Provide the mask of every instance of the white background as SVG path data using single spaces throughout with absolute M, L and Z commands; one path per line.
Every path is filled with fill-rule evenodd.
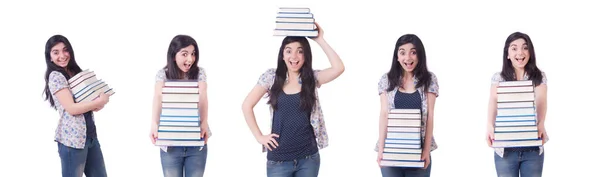
M 376 88 L 379 79 L 390 67 L 395 41 L 405 33 L 415 33 L 424 41 L 430 70 L 438 76 L 441 93 L 436 102 L 434 135 L 440 148 L 432 153 L 432 176 L 495 176 L 493 152 L 484 141 L 490 80 L 493 74 L 501 69 L 502 50 L 506 37 L 517 30 L 529 34 L 535 46 L 539 66 L 548 76 L 548 108 L 546 125 L 550 140 L 546 146 L 544 176 L 589 176 L 594 173 L 599 156 L 594 149 L 598 144 L 595 138 L 599 115 L 594 111 L 598 103 L 596 73 L 598 55 L 597 51 L 600 27 L 595 26 L 600 15 L 594 5 L 572 1 L 538 3 L 514 1 L 503 1 L 499 3 L 469 2 L 389 2 L 363 1 L 359 3 L 304 1 L 238 1 L 171 2 L 155 3 L 116 2 L 92 3 L 53 1 L 0 3 L 0 47 L 2 62 L 2 97 L 1 150 L 2 176 L 60 176 L 60 161 L 53 137 L 59 116 L 42 97 L 44 85 L 43 76 L 46 69 L 43 52 L 46 39 L 55 34 L 63 34 L 72 42 L 78 64 L 84 69 L 92 69 L 116 91 L 105 108 L 96 114 L 96 124 L 109 176 L 162 176 L 159 149 L 151 144 L 148 137 L 155 72 L 166 64 L 166 55 L 169 42 L 177 34 L 191 34 L 199 43 L 199 64 L 208 72 L 209 122 L 214 135 L 209 141 L 209 150 L 205 176 L 266 176 L 266 157 L 249 131 L 241 111 L 242 101 L 265 69 L 276 67 L 276 58 L 282 38 L 272 36 L 277 8 L 281 6 L 309 7 L 325 31 L 325 38 L 341 57 L 347 67 L 345 73 L 319 90 L 331 145 L 321 151 L 321 176 L 380 176 L 373 149 L 377 138 L 379 99 Z M 268 108 L 264 99 L 254 108 L 263 132 L 268 132 Z M 329 67 L 327 59 L 317 44 L 311 41 L 315 70 Z

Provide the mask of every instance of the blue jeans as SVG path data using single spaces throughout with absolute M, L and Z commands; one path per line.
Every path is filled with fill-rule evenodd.
M 500 157 L 495 152 L 495 166 L 498 177 L 519 177 L 519 172 L 521 177 L 541 177 L 543 168 L 544 156 L 545 152 L 540 155 L 538 150 L 534 151 L 523 151 L 525 152 L 505 151 L 504 153 L 504 157 Z
M 63 177 L 82 177 L 85 172 L 85 177 L 106 177 L 107 175 L 105 166 L 103 156 L 99 142 L 96 138 L 87 138 L 85 144 L 84 149 L 77 149 L 68 147 L 58 142 L 57 141 L 58 151 L 61 160 L 62 174 Z
M 184 177 L 184 173 L 186 177 L 203 177 L 204 174 L 207 156 L 207 145 L 204 145 L 201 151 L 200 147 L 168 147 L 167 152 L 160 150 L 161 161 L 163 172 L 164 177 Z
M 382 177 L 429 177 L 430 175 L 432 163 L 431 159 L 431 155 L 430 157 L 430 162 L 427 168 L 425 169 L 421 168 L 403 167 L 381 167 L 381 169 Z
M 270 177 L 317 177 L 319 172 L 320 164 L 320 155 L 318 151 L 317 153 L 301 158 L 295 160 L 289 161 L 277 161 L 267 160 L 267 176 Z

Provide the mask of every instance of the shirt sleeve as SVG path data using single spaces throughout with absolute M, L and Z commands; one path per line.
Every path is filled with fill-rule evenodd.
M 61 73 L 57 71 L 53 71 L 49 76 L 48 83 L 49 89 L 52 94 L 54 94 L 64 88 L 69 88 L 68 82 L 64 75 Z
M 434 93 L 437 98 L 439 95 L 439 87 L 437 77 L 434 73 L 430 73 L 431 77 L 431 81 L 429 86 L 428 87 L 428 92 L 430 93 Z
M 270 90 L 272 85 L 273 85 L 275 77 L 275 69 L 271 68 L 273 69 L 269 69 L 262 74 L 261 75 L 257 83 L 257 85 L 259 85 L 264 88 L 268 90 Z
M 382 76 L 381 76 L 380 80 L 378 84 L 378 88 L 379 94 L 380 95 L 385 92 L 388 88 L 389 87 L 389 83 L 387 73 Z

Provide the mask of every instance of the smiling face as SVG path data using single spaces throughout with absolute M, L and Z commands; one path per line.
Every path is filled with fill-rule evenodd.
M 60 42 L 52 47 L 50 53 L 51 61 L 55 64 L 62 68 L 66 68 L 67 64 L 68 65 L 70 58 L 70 53 L 68 49 L 64 43 Z
M 398 61 L 403 69 L 408 73 L 412 73 L 419 61 L 418 60 L 417 52 L 415 46 L 411 43 L 406 43 L 408 44 L 401 45 L 398 50 L 397 57 L 398 55 Z
M 520 38 L 513 41 L 509 44 L 508 53 L 507 59 L 511 61 L 512 65 L 515 69 L 524 69 L 525 66 L 528 62 L 530 58 L 530 54 L 527 42 L 524 39 Z
M 283 59 L 289 71 L 295 72 L 299 72 L 299 71 L 303 65 L 305 60 L 304 57 L 304 51 L 302 45 L 298 42 L 293 42 L 286 45 L 285 46 L 283 54 Z
M 179 69 L 185 73 L 188 72 L 197 58 L 196 59 L 195 49 L 193 45 L 186 46 L 188 47 L 183 48 L 176 53 L 175 58 L 176 63 Z

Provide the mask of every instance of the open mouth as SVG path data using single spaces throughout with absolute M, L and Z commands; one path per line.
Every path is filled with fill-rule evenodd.
M 408 62 L 404 62 L 405 66 L 410 67 L 408 68 L 412 68 L 413 67 L 415 62 L 414 61 L 410 61 Z
M 184 63 L 184 67 L 187 71 L 188 70 L 191 68 L 192 63 Z
M 523 62 L 525 58 L 515 58 L 516 61 L 520 63 L 522 63 Z
M 290 60 L 289 62 L 291 66 L 296 67 L 298 66 L 299 62 L 300 61 L 294 61 Z

